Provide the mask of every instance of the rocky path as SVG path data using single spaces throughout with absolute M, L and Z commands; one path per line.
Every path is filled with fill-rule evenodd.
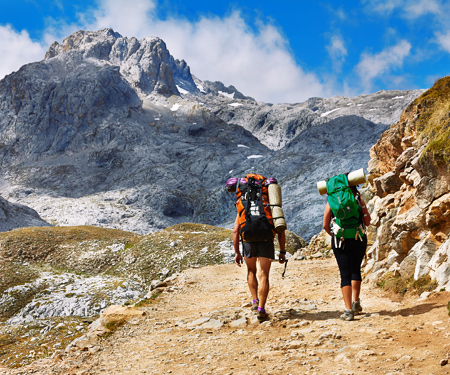
M 289 262 L 285 278 L 281 277 L 283 266 L 274 262 L 271 272 L 271 288 L 267 309 L 272 320 L 259 324 L 250 312 L 250 297 L 245 281 L 245 268 L 232 265 L 220 265 L 188 270 L 179 275 L 172 286 L 161 295 L 155 303 L 142 309 L 147 313 L 144 317 L 130 320 L 111 335 L 85 350 L 75 350 L 37 362 L 32 366 L 16 370 L 0 369 L 0 374 L 112 374 L 196 374 L 373 374 L 450 374 L 450 320 L 447 310 L 450 292 L 435 293 L 425 299 L 411 298 L 397 303 L 388 298 L 377 288 L 363 283 L 362 303 L 364 310 L 352 323 L 339 320 L 343 305 L 340 293 L 338 272 L 334 259 Z

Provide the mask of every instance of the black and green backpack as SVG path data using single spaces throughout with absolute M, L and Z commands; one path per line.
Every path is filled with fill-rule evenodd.
M 341 238 L 347 238 L 362 239 L 365 232 L 364 226 L 362 222 L 362 211 L 351 189 L 348 184 L 347 174 L 340 174 L 330 178 L 326 182 L 329 205 L 334 216 L 334 220 L 338 227 L 338 231 L 334 231 L 336 237 Z

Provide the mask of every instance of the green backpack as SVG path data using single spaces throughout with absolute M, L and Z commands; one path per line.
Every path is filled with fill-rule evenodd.
M 351 189 L 348 185 L 348 180 L 346 174 L 340 174 L 326 180 L 326 184 L 327 188 L 328 200 L 329 205 L 334 216 L 335 223 L 338 227 L 334 232 L 336 237 L 341 238 L 348 238 L 361 239 L 365 232 L 362 222 L 362 212 Z

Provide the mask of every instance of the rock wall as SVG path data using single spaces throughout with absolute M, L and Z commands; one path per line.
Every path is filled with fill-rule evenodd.
M 34 226 L 50 226 L 50 224 L 45 221 L 40 217 L 36 211 L 24 205 L 16 204 L 11 203 L 0 197 L 0 232 L 8 231 L 12 230 L 16 228 Z
M 449 137 L 445 135 L 449 128 L 450 76 L 437 81 L 433 87 L 411 103 L 403 112 L 399 122 L 391 126 L 370 150 L 371 159 L 368 166 L 370 189 L 374 195 L 368 204 L 372 219 L 372 236 L 377 239 L 368 251 L 365 273 L 371 272 L 370 279 L 376 280 L 387 272 L 393 272 L 405 279 L 413 278 L 417 279 L 427 274 L 438 282 L 438 289 L 445 287 L 450 291 L 450 169 L 448 161 Z M 433 140 L 437 137 L 441 137 L 439 144 Z

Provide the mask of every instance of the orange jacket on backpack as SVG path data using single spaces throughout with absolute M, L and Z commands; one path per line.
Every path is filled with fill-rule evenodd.
M 271 211 L 269 203 L 268 192 L 268 187 L 264 183 L 266 179 L 264 176 L 256 174 L 249 174 L 244 178 L 248 181 L 252 177 L 260 182 L 262 186 L 262 197 L 264 212 L 269 222 L 272 227 L 271 232 L 272 230 L 272 239 L 274 238 L 276 233 L 273 224 L 273 220 Z M 237 208 L 239 219 L 239 228 L 242 235 L 242 229 L 245 225 L 246 221 L 246 217 L 245 208 L 242 202 L 242 196 L 241 198 L 242 193 L 240 189 L 236 190 L 237 197 L 236 208 Z M 246 242 L 245 233 L 242 237 L 243 241 Z M 267 240 L 266 238 L 261 240 Z

